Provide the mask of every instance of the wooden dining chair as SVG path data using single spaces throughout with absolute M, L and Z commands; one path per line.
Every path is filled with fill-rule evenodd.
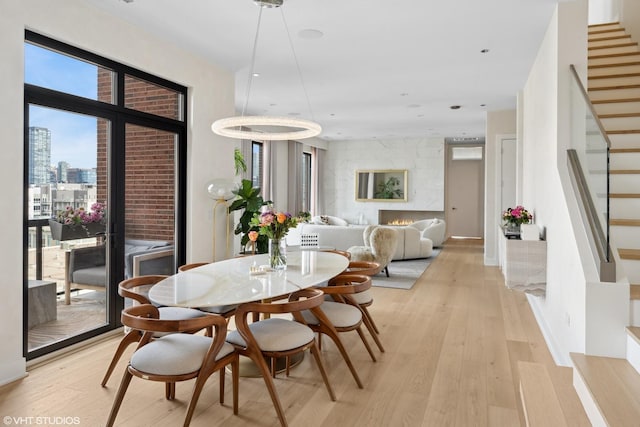
M 272 317 L 249 324 L 249 316 L 256 312 L 266 314 L 276 314 L 291 313 L 294 317 L 304 310 L 316 313 L 320 318 L 324 318 L 318 307 L 323 303 L 323 293 L 313 289 L 303 289 L 292 294 L 289 300 L 268 303 L 260 302 L 253 302 L 241 304 L 236 311 L 235 320 L 237 330 L 229 333 L 226 340 L 235 346 L 239 354 L 249 357 L 259 369 L 264 380 L 282 427 L 287 425 L 286 418 L 276 390 L 273 378 L 275 374 L 275 361 L 279 358 L 286 358 L 309 349 L 314 357 L 326 388 L 332 401 L 336 400 L 318 349 L 315 342 L 314 332 L 303 323 L 278 317 Z M 265 357 L 271 358 L 271 368 L 266 364 Z
M 367 308 L 373 304 L 373 295 L 369 289 L 364 291 L 349 295 L 347 303 L 348 302 L 358 306 L 361 310 L 363 315 L 363 321 L 373 338 L 381 352 L 385 351 L 377 335 L 379 335 L 379 330 Z M 375 262 L 369 261 L 350 261 L 349 265 L 346 270 L 339 275 L 347 275 L 354 274 L 365 275 L 369 277 L 373 280 L 373 277 L 382 271 L 381 265 Z
M 237 305 L 225 305 L 221 306 L 198 307 L 199 310 L 206 312 L 217 314 L 225 318 L 228 322 L 230 318 L 234 315 Z M 206 262 L 199 262 L 197 263 L 192 263 L 183 265 L 178 268 L 178 272 L 184 272 L 199 267 L 210 264 Z
M 323 252 L 327 252 L 334 253 L 341 255 L 345 257 L 349 260 L 351 259 L 351 255 L 348 251 L 333 249 L 323 250 Z
M 156 275 L 148 275 L 146 276 L 139 276 L 121 281 L 118 287 L 119 294 L 123 297 L 132 299 L 138 304 L 152 304 L 147 297 L 148 291 L 153 285 L 166 278 L 168 276 Z M 125 335 L 118 345 L 110 364 L 102 380 L 101 385 L 105 387 L 115 367 L 126 349 L 129 345 L 140 341 L 142 334 L 141 330 L 131 329 Z M 159 312 L 160 318 L 164 320 L 183 320 L 202 317 L 207 314 L 197 309 L 177 307 L 160 307 Z M 212 328 L 205 328 L 209 337 L 212 333 Z M 198 329 L 190 332 L 196 332 L 200 329 Z
M 233 388 L 233 413 L 238 414 L 238 355 L 233 346 L 225 342 L 227 327 L 225 319 L 220 316 L 209 314 L 196 318 L 181 320 L 161 320 L 159 309 L 149 303 L 126 308 L 122 313 L 122 323 L 134 330 L 145 331 L 125 371 L 119 388 L 116 394 L 106 425 L 113 426 L 128 387 L 133 376 L 147 380 L 165 382 L 166 398 L 172 401 L 175 397 L 175 382 L 196 379 L 185 417 L 184 426 L 189 425 L 200 395 L 207 379 L 217 370 L 220 374 L 220 403 L 224 404 L 224 385 L 225 367 L 231 364 Z M 214 332 L 212 337 L 185 333 L 210 327 Z M 152 338 L 159 334 L 163 334 L 160 338 Z
M 327 335 L 337 344 L 339 338 L 335 332 L 345 332 L 356 331 L 364 345 L 372 360 L 376 362 L 377 360 L 362 330 L 363 316 L 360 309 L 351 304 L 347 303 L 348 296 L 371 288 L 371 280 L 368 276 L 360 275 L 339 275 L 329 280 L 328 286 L 317 288 L 327 295 L 330 295 L 335 301 L 325 301 L 321 309 L 335 329 L 327 328 L 327 325 L 317 319 L 313 313 L 309 311 L 302 312 L 304 319 L 311 329 L 319 333 Z

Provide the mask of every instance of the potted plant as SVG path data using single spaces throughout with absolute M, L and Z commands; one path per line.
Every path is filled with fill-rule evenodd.
M 520 226 L 523 224 L 528 224 L 533 219 L 533 215 L 527 210 L 522 206 L 519 205 L 513 208 L 509 208 L 502 213 L 502 218 L 504 222 L 505 230 L 505 235 L 520 235 Z
M 378 199 L 388 199 L 401 198 L 403 197 L 403 193 L 401 189 L 395 187 L 399 187 L 400 183 L 400 178 L 393 176 L 388 178 L 385 182 L 378 184 L 377 190 L 375 193 L 374 197 Z
M 101 233 L 105 232 L 106 213 L 104 204 L 97 202 L 91 205 L 89 212 L 82 207 L 74 210 L 71 206 L 67 206 L 65 210 L 58 213 L 56 217 L 48 220 L 53 240 L 61 241 L 95 237 Z

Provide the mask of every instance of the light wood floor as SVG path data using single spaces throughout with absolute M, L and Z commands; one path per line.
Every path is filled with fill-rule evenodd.
M 410 291 L 373 287 L 375 302 L 370 309 L 381 330 L 381 337 L 387 350 L 376 363 L 371 362 L 355 332 L 343 335 L 365 387 L 359 390 L 329 339 L 323 339 L 323 354 L 338 401 L 331 402 L 310 356 L 306 357 L 289 378 L 279 375 L 276 384 L 289 424 L 297 426 L 524 426 L 517 374 L 517 361 L 532 361 L 555 367 L 524 295 L 506 289 L 498 267 L 483 267 L 482 241 L 448 241 L 444 249 Z M 16 417 L 76 417 L 82 426 L 104 425 L 125 364 L 123 360 L 106 389 L 98 385 L 120 337 L 102 342 L 32 369 L 27 378 L 0 389 L 0 415 Z M 200 399 L 191 426 L 278 426 L 278 421 L 262 380 L 258 378 L 242 378 L 240 382 L 240 404 L 238 417 L 231 413 L 230 377 L 227 373 L 227 393 L 225 406 L 218 405 L 218 376 L 211 377 Z M 134 378 L 119 414 L 118 426 L 181 426 L 192 383 L 177 384 L 177 400 L 171 402 L 164 400 L 164 385 Z

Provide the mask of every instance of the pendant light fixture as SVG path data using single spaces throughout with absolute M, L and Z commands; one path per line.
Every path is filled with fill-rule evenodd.
M 230 117 L 217 120 L 212 125 L 212 131 L 219 135 L 232 138 L 243 139 L 273 141 L 282 140 L 298 140 L 318 136 L 321 132 L 321 126 L 313 121 L 290 117 L 272 116 L 244 116 L 249 100 L 254 72 L 256 52 L 262 14 L 263 9 L 277 8 L 281 6 L 284 0 L 253 0 L 259 7 L 258 19 L 248 78 L 246 98 L 240 116 Z M 309 100 L 295 52 L 284 16 L 282 15 L 288 38 L 309 109 L 311 111 Z

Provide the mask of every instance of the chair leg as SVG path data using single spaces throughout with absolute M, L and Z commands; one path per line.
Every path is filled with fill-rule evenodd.
M 261 353 L 255 354 L 254 352 L 247 354 L 254 362 L 260 370 L 263 377 L 264 381 L 273 403 L 278 417 L 282 427 L 287 427 L 287 423 L 282 406 L 279 399 L 270 371 Z
M 336 401 L 336 397 L 333 391 L 328 378 L 327 374 L 318 349 L 314 342 L 310 348 L 310 350 L 313 355 L 315 359 L 328 392 L 332 401 Z
M 377 362 L 377 360 L 360 326 L 356 329 L 356 330 L 369 354 L 373 361 L 373 362 Z
M 371 322 L 371 319 L 365 314 L 364 310 L 361 310 L 361 311 L 363 315 L 363 322 L 368 330 L 373 339 L 380 351 L 384 353 L 386 351 L 385 350 Z
M 120 342 L 118 347 L 107 370 L 101 383 L 101 387 L 105 387 L 109 379 L 119 360 L 126 349 L 129 345 L 139 341 L 141 337 L 140 336 L 140 332 L 136 330 L 130 330 L 123 338 Z
M 388 266 L 385 266 L 384 270 L 386 274 L 386 277 L 390 277 L 389 274 Z
M 112 427 L 114 423 L 122 402 L 127 389 L 130 383 L 132 378 L 132 374 L 127 369 L 124 374 L 120 385 L 114 400 L 106 425 L 108 427 Z
M 360 305 L 361 308 L 366 317 L 368 318 L 375 332 L 378 334 L 380 333 L 378 328 L 376 324 L 366 306 L 362 305 Z
M 238 415 L 238 407 L 239 385 L 239 356 L 236 354 L 231 364 L 232 368 L 232 375 L 233 397 L 233 409 L 234 415 Z
M 346 363 L 358 387 L 362 389 L 363 387 L 362 383 L 352 362 L 342 342 L 339 337 L 335 331 L 329 328 L 323 329 L 323 333 L 327 334 L 334 342 Z
M 225 383 L 225 367 L 222 367 L 219 371 L 220 378 L 219 381 L 219 401 L 221 405 L 224 404 Z
M 166 383 L 165 384 L 165 396 L 167 400 L 174 400 L 175 398 L 175 382 L 168 382 Z

